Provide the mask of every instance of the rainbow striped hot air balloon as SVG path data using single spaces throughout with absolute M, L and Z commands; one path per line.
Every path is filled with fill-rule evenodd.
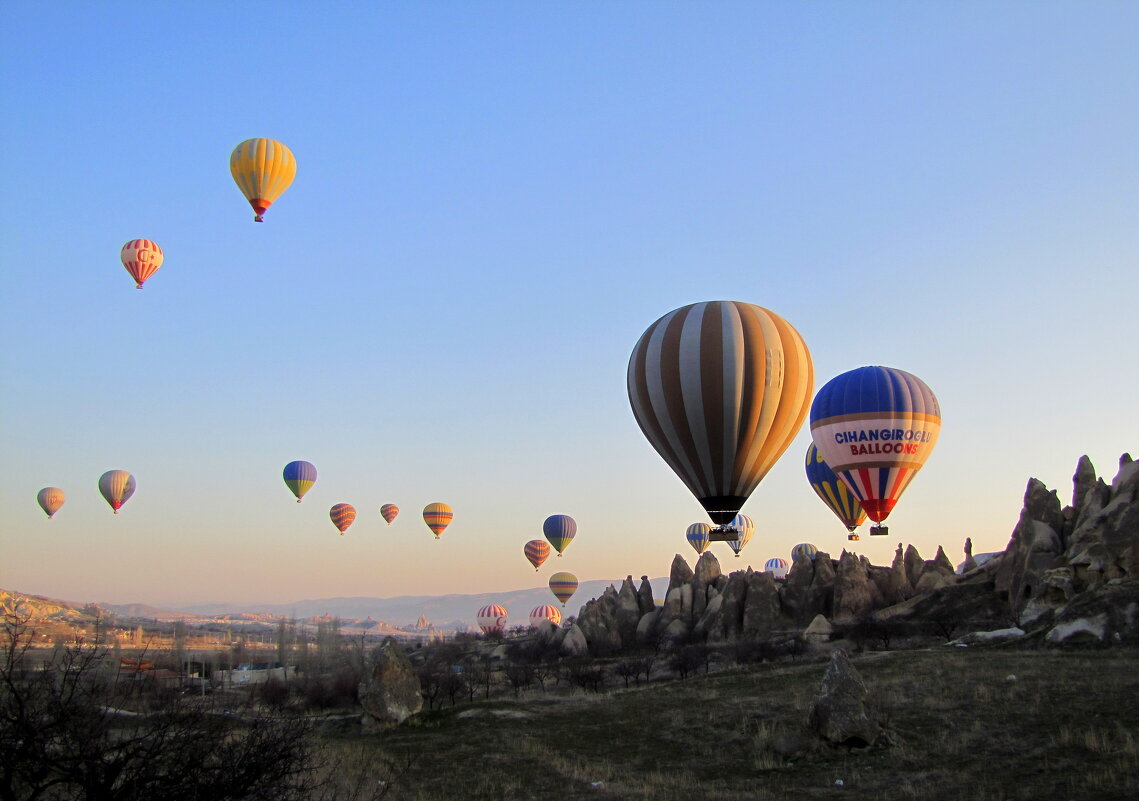
M 439 539 L 441 534 L 448 526 L 452 520 L 454 515 L 453 509 L 447 504 L 439 502 L 427 504 L 423 511 L 423 518 L 428 527 L 434 534 L 436 539 Z
M 735 540 L 726 540 L 737 558 L 738 558 L 743 548 L 747 545 L 754 534 L 755 528 L 754 521 L 748 516 L 741 514 L 737 514 L 733 519 L 731 525 L 739 535 Z
M 711 540 L 710 538 L 711 526 L 705 523 L 698 522 L 690 525 L 686 531 L 686 538 L 688 542 L 695 550 L 698 555 L 703 553 L 709 547 Z
M 529 619 L 531 627 L 537 628 L 545 621 L 549 621 L 555 628 L 560 625 L 562 618 L 562 612 L 554 606 L 546 604 L 538 606 L 533 609 L 530 614 Z
M 524 554 L 526 558 L 535 568 L 536 572 L 550 555 L 552 548 L 547 542 L 540 540 L 531 540 L 524 545 Z
M 791 555 L 792 562 L 802 558 L 808 559 L 813 561 L 817 556 L 818 550 L 815 545 L 808 543 L 800 543 L 792 548 Z
M 64 490 L 55 487 L 47 487 L 40 490 L 37 495 L 37 501 L 50 520 L 66 501 Z
M 381 506 L 380 513 L 383 518 L 389 526 L 391 525 L 396 518 L 399 512 L 399 507 L 394 504 L 388 503 Z
M 303 497 L 315 483 L 317 476 L 317 471 L 314 465 L 306 461 L 294 461 L 287 464 L 283 471 L 283 479 L 287 486 L 297 499 L 297 503 L 301 503 Z
M 566 603 L 575 593 L 579 585 L 577 577 L 571 573 L 562 571 L 552 575 L 549 580 L 549 587 L 556 598 L 561 602 L 564 608 Z
M 494 632 L 500 632 L 505 628 L 508 617 L 507 611 L 502 606 L 495 604 L 482 607 L 478 610 L 477 617 L 478 624 L 483 632 L 487 634 Z
M 152 275 L 163 265 L 164 255 L 162 250 L 157 243 L 147 239 L 133 239 L 124 244 L 121 250 L 120 257 L 124 267 L 136 282 L 136 289 L 142 289 L 145 282 Z
M 240 143 L 231 154 L 230 167 L 233 178 L 255 212 L 255 221 L 263 223 L 266 210 L 289 188 L 296 175 L 296 160 L 290 149 L 279 141 L 265 138 L 254 138 Z
M 838 478 L 823 459 L 813 441 L 806 452 L 805 467 L 808 481 L 816 493 L 848 529 L 848 536 L 853 536 L 855 529 L 865 521 L 867 515 L 858 500 Z
M 941 421 L 939 403 L 929 387 L 920 379 L 906 371 L 879 366 L 867 366 L 846 372 L 828 381 L 815 397 L 810 413 L 812 438 L 825 462 L 853 493 L 870 519 L 880 524 L 887 518 L 903 492 L 927 460 L 937 442 Z M 887 534 L 886 526 L 871 527 L 871 534 Z
M 122 470 L 112 470 L 104 473 L 100 478 L 98 484 L 100 492 L 104 498 L 117 515 L 119 510 L 134 493 L 136 489 L 136 483 L 134 478 L 129 472 Z
M 765 572 L 771 573 L 777 579 L 784 579 L 787 575 L 789 567 L 788 562 L 784 559 L 777 557 L 773 557 L 765 562 Z
M 554 549 L 558 552 L 558 556 L 561 557 L 576 535 L 577 529 L 576 521 L 572 517 L 562 514 L 556 514 L 548 517 L 543 524 L 543 534 Z
M 345 503 L 338 503 L 330 508 L 330 517 L 333 523 L 338 529 L 342 536 L 352 524 L 356 518 L 356 510 L 351 504 Z

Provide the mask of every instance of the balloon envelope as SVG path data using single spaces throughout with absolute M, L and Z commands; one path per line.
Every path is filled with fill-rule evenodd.
M 792 441 L 806 417 L 813 386 L 813 369 L 810 353 L 798 332 L 780 316 L 759 306 L 735 301 L 716 301 L 690 304 L 667 314 L 647 328 L 631 354 L 626 382 L 633 413 L 646 438 L 705 508 L 713 522 L 727 525 Z
M 342 535 L 348 530 L 356 518 L 356 510 L 351 504 L 345 503 L 338 503 L 331 507 L 329 515 L 332 521 L 339 530 Z
M 399 513 L 399 507 L 394 504 L 389 503 L 381 506 L 380 511 L 381 515 L 388 525 L 390 526 Z
M 306 461 L 294 461 L 287 464 L 283 471 L 283 479 L 287 486 L 294 493 L 298 503 L 314 484 L 317 478 L 317 471 L 314 465 Z
M 808 448 L 805 459 L 805 466 L 808 482 L 819 497 L 843 523 L 851 533 L 866 520 L 866 513 L 858 500 L 847 487 L 833 472 L 819 453 L 813 441 Z
M 578 587 L 578 580 L 576 576 L 571 573 L 562 571 L 554 574 L 549 578 L 549 587 L 556 598 L 564 605 L 574 594 Z
M 99 490 L 116 515 L 121 507 L 133 494 L 137 486 L 134 478 L 129 472 L 121 470 L 111 470 L 103 474 L 99 480 Z
M 529 620 L 532 627 L 537 628 L 542 622 L 547 620 L 556 627 L 560 625 L 562 618 L 562 612 L 556 606 L 546 604 L 536 607 L 530 612 Z
M 145 239 L 135 239 L 127 242 L 121 249 L 120 257 L 124 267 L 136 282 L 136 289 L 142 289 L 144 282 L 162 266 L 164 259 L 163 251 L 155 242 Z
M 903 492 L 927 460 L 937 441 L 941 420 L 939 404 L 929 387 L 916 376 L 901 370 L 870 365 L 844 373 L 826 383 L 814 399 L 810 413 L 812 438 L 824 460 L 856 497 L 870 518 L 879 523 L 885 520 Z
M 63 490 L 55 487 L 47 487 L 40 490 L 37 495 L 37 501 L 50 520 L 65 502 L 66 498 Z
M 453 509 L 448 505 L 444 503 L 436 502 L 427 505 L 423 511 L 423 519 L 438 540 L 441 533 L 445 530 L 452 520 L 454 515 Z
M 546 542 L 541 540 L 531 540 L 524 545 L 524 554 L 528 561 L 534 566 L 537 571 L 549 556 L 552 550 L 550 545 Z
M 576 522 L 572 517 L 562 514 L 557 514 L 548 517 L 543 524 L 543 534 L 560 556 L 576 536 L 577 528 Z
M 728 540 L 729 547 L 731 548 L 737 557 L 750 540 L 754 534 L 755 528 L 754 521 L 748 516 L 741 514 L 737 514 L 733 519 L 731 524 L 739 534 L 738 540 Z
M 768 560 L 765 564 L 765 572 L 772 573 L 775 578 L 781 579 L 786 577 L 789 568 L 788 563 L 785 559 L 776 557 Z
M 690 525 L 686 531 L 686 538 L 689 543 L 695 550 L 697 554 L 702 554 L 709 547 L 710 541 L 711 526 L 706 523 L 697 522 Z
M 478 624 L 483 632 L 488 634 L 492 632 L 501 631 L 505 628 L 508 617 L 507 611 L 501 606 L 496 604 L 491 604 L 483 607 L 478 610 L 477 617 Z
M 803 558 L 813 560 L 817 557 L 818 550 L 815 545 L 808 543 L 800 543 L 792 548 L 791 555 L 792 562 L 798 559 Z
M 265 212 L 294 181 L 296 170 L 296 161 L 290 149 L 279 141 L 265 138 L 254 138 L 240 143 L 231 154 L 230 167 L 233 178 L 255 212 L 255 221 L 263 222 Z

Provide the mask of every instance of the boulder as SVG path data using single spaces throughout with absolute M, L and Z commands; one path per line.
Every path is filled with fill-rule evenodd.
M 808 727 L 828 743 L 853 747 L 865 747 L 878 742 L 883 735 L 883 729 L 866 715 L 865 702 L 868 694 L 865 684 L 844 650 L 835 650 L 824 675 L 819 695 L 812 702 L 808 717 Z
M 583 657 L 589 655 L 589 645 L 579 626 L 576 623 L 566 630 L 561 643 L 561 649 L 564 654 L 571 657 Z
M 821 615 L 817 615 L 803 632 L 804 637 L 810 642 L 826 642 L 830 640 L 835 628 L 826 618 Z
M 384 725 L 396 725 L 421 711 L 423 703 L 419 680 L 401 646 L 392 638 L 387 638 L 372 654 L 367 678 L 359 686 L 358 693 L 360 704 L 369 719 Z

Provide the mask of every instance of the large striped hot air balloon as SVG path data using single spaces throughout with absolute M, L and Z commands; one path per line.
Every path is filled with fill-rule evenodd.
M 773 578 L 780 579 L 786 578 L 789 567 L 787 560 L 777 557 L 773 557 L 765 563 L 764 571 L 773 574 Z
M 491 604 L 483 607 L 478 610 L 477 617 L 478 624 L 483 632 L 487 634 L 494 632 L 500 632 L 505 628 L 508 617 L 507 611 L 501 606 L 496 604 Z
M 452 520 L 454 515 L 453 509 L 447 504 L 439 502 L 427 504 L 423 511 L 423 519 L 427 525 L 434 534 L 436 539 L 440 538 L 441 533 L 445 530 Z
M 50 520 L 65 502 L 66 498 L 63 490 L 55 487 L 47 487 L 40 490 L 37 495 L 37 501 Z
M 265 212 L 293 182 L 296 172 L 296 160 L 289 148 L 280 142 L 265 138 L 256 138 L 244 141 L 235 148 L 230 158 L 230 167 L 233 178 L 255 212 L 255 221 L 263 222 Z
M 733 551 L 737 559 L 743 549 L 747 545 L 754 534 L 755 528 L 754 521 L 749 517 L 742 514 L 738 514 L 733 519 L 731 525 L 739 535 L 736 538 L 727 540 L 729 546 Z
M 666 314 L 647 329 L 632 352 L 627 373 L 628 393 L 635 418 L 650 443 L 687 486 L 717 525 L 728 524 L 791 442 L 806 418 L 813 385 L 813 367 L 809 352 L 799 333 L 779 315 L 761 307 L 732 300 L 691 304 Z
M 345 503 L 338 503 L 331 507 L 329 514 L 332 521 L 342 536 L 348 529 L 356 518 L 356 510 L 351 504 Z
M 287 464 L 283 471 L 283 479 L 287 486 L 297 498 L 297 503 L 301 503 L 303 497 L 315 483 L 317 476 L 317 471 L 314 465 L 306 461 L 294 461 Z
M 543 534 L 554 549 L 558 552 L 558 556 L 561 557 L 576 535 L 577 529 L 576 521 L 572 517 L 562 514 L 557 514 L 547 517 L 543 524 Z
M 808 481 L 813 489 L 820 498 L 842 522 L 847 528 L 849 536 L 854 536 L 854 530 L 866 520 L 866 513 L 857 499 L 834 473 L 819 453 L 813 441 L 808 448 L 805 459 L 805 468 Z
M 550 555 L 552 548 L 547 542 L 540 540 L 531 540 L 524 545 L 524 554 L 526 558 L 535 568 L 536 572 Z
M 711 528 L 707 523 L 698 522 L 690 525 L 686 531 L 686 538 L 688 542 L 695 550 L 698 555 L 703 553 L 709 546 L 711 541 L 710 536 Z
M 900 496 L 927 460 L 937 441 L 941 420 L 939 404 L 929 387 L 920 379 L 905 371 L 879 366 L 867 366 L 846 372 L 828 381 L 815 397 L 810 413 L 812 438 L 825 462 L 853 493 L 870 519 L 880 524 L 887 518 Z M 870 534 L 886 534 L 886 526 L 871 527 Z
M 127 271 L 136 282 L 136 289 L 142 289 L 144 282 L 162 266 L 164 259 L 163 251 L 157 243 L 147 239 L 132 239 L 122 246 L 120 255 L 123 265 Z
M 135 479 L 129 472 L 122 470 L 112 470 L 104 473 L 100 478 L 98 484 L 100 493 L 117 515 L 121 507 L 134 494 L 136 487 Z
M 546 604 L 535 607 L 530 613 L 529 620 L 531 627 L 536 628 L 544 621 L 549 621 L 555 627 L 560 625 L 562 618 L 562 612 L 554 606 Z
M 573 596 L 577 589 L 579 584 L 577 577 L 571 573 L 562 571 L 552 575 L 549 580 L 549 587 L 556 598 L 561 602 L 564 608 L 567 601 Z
M 800 543 L 792 548 L 791 555 L 792 562 L 802 558 L 813 560 L 817 557 L 818 550 L 816 546 L 810 543 Z
M 381 506 L 380 513 L 383 518 L 389 526 L 391 525 L 396 518 L 399 512 L 399 507 L 394 504 L 388 503 Z

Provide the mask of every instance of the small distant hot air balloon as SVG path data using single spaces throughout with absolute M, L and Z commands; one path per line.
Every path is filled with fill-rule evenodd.
M 351 504 L 345 503 L 338 503 L 330 508 L 330 518 L 342 535 L 348 530 L 356 518 L 356 510 Z
M 729 539 L 727 542 L 737 558 L 739 557 L 740 553 L 754 535 L 755 527 L 754 521 L 748 516 L 742 514 L 738 514 L 732 519 L 731 526 L 738 532 L 738 537 L 733 540 Z
M 454 515 L 453 509 L 447 504 L 439 502 L 427 504 L 423 511 L 423 519 L 427 525 L 434 534 L 436 539 L 440 538 L 441 533 L 445 530 L 452 520 Z
M 775 557 L 768 560 L 765 564 L 765 572 L 771 573 L 777 579 L 782 579 L 786 578 L 789 569 L 788 562 L 783 558 Z
M 572 517 L 562 514 L 557 514 L 548 517 L 543 524 L 543 534 L 561 558 L 564 551 L 570 544 L 576 535 L 577 529 L 576 521 Z
M 939 403 L 929 387 L 920 378 L 901 370 L 879 366 L 867 366 L 846 372 L 828 381 L 816 395 L 810 413 L 812 438 L 825 462 L 856 496 L 869 518 L 880 524 L 885 520 L 903 492 L 927 460 L 937 442 L 941 421 Z M 886 535 L 887 526 L 871 526 L 870 534 Z
M 50 520 L 54 515 L 62 506 L 66 500 L 64 491 L 55 487 L 47 487 L 40 490 L 37 496 L 38 503 L 46 514 Z
M 711 542 L 710 538 L 711 526 L 705 523 L 698 522 L 690 525 L 686 531 L 686 538 L 689 543 L 695 550 L 697 554 L 703 554 Z
M 564 608 L 567 601 L 573 596 L 577 589 L 579 584 L 577 577 L 571 573 L 562 571 L 554 574 L 549 578 L 549 587 L 556 598 L 561 602 Z
M 146 239 L 134 239 L 129 241 L 122 247 L 120 255 L 124 267 L 136 282 L 136 289 L 142 289 L 144 282 L 162 266 L 164 259 L 164 253 L 157 243 Z
M 562 618 L 562 611 L 551 605 L 540 605 L 532 610 L 529 617 L 531 627 L 536 628 L 540 626 L 543 621 L 549 621 L 555 628 L 560 625 Z
M 381 515 L 388 525 L 391 525 L 399 513 L 399 507 L 394 504 L 389 503 L 381 506 L 380 511 Z
M 265 138 L 254 138 L 240 143 L 231 154 L 230 167 L 233 178 L 255 212 L 255 221 L 263 223 L 265 212 L 293 182 L 296 172 L 296 161 L 290 149 L 280 142 Z
M 809 559 L 813 561 L 817 556 L 818 550 L 815 545 L 808 543 L 800 543 L 792 548 L 791 555 L 792 563 L 798 559 L 803 558 Z
M 719 527 L 728 524 L 792 441 L 807 416 L 813 384 L 813 367 L 808 348 L 797 331 L 782 317 L 761 307 L 732 300 L 695 303 L 672 311 L 651 325 L 636 344 L 628 364 L 627 389 L 634 416 L 646 438 L 694 495 Z
M 535 568 L 536 572 L 541 566 L 551 553 L 551 547 L 547 542 L 540 540 L 531 540 L 524 545 L 524 554 L 526 558 Z
M 100 492 L 116 515 L 121 507 L 134 494 L 136 487 L 136 483 L 134 478 L 129 472 L 121 470 L 110 470 L 101 476 L 98 483 Z
M 494 632 L 500 632 L 505 628 L 508 617 L 507 611 L 501 606 L 496 604 L 492 604 L 479 609 L 477 615 L 477 622 L 483 632 L 487 634 Z
M 854 533 L 857 527 L 865 521 L 867 515 L 858 500 L 834 473 L 823 459 L 813 441 L 806 452 L 805 467 L 808 481 L 816 493 L 848 529 L 848 538 L 858 538 Z
M 283 472 L 284 482 L 297 498 L 297 503 L 300 503 L 303 497 L 315 483 L 317 476 L 317 471 L 314 465 L 306 461 L 293 461 L 286 465 Z

